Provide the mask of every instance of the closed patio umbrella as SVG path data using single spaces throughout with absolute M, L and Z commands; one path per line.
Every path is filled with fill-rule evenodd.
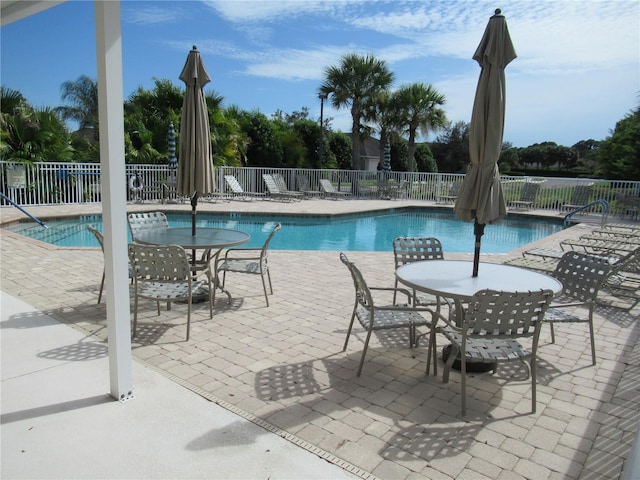
M 482 66 L 475 95 L 470 126 L 470 163 L 454 208 L 457 217 L 465 221 L 475 220 L 474 229 L 475 240 L 473 276 L 477 277 L 481 240 L 485 225 L 492 223 L 506 214 L 506 208 L 500 181 L 500 174 L 497 164 L 501 151 L 504 127 L 505 107 L 505 67 L 517 56 L 509 34 L 505 17 L 498 8 L 489 21 L 481 41 L 473 57 Z
M 195 46 L 190 52 L 179 78 L 185 83 L 186 87 L 183 103 L 180 130 L 180 142 L 177 178 L 177 190 L 178 194 L 191 197 L 192 213 L 192 235 L 196 236 L 196 211 L 198 196 L 204 194 L 213 193 L 215 189 L 214 169 L 211 151 L 211 143 L 208 113 L 203 88 L 206 84 L 210 82 L 210 78 L 202 62 L 200 54 Z

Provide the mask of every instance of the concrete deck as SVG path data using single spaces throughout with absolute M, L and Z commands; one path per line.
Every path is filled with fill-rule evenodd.
M 340 478 L 422 479 L 619 478 L 638 426 L 638 307 L 600 305 L 596 315 L 598 363 L 592 367 L 586 326 L 558 327 L 555 345 L 544 330 L 539 353 L 537 414 L 530 414 L 530 385 L 524 368 L 504 367 L 495 374 L 473 374 L 467 382 L 467 420 L 460 419 L 459 375 L 453 372 L 449 384 L 425 374 L 426 348 L 409 351 L 402 333 L 382 333 L 373 337 L 361 377 L 355 377 L 364 335 L 358 327 L 345 352 L 341 352 L 353 303 L 353 283 L 337 252 L 272 251 L 270 257 L 275 292 L 267 309 L 257 277 L 237 276 L 227 279 L 235 302 L 218 295 L 212 321 L 205 306 L 194 308 L 190 342 L 184 342 L 185 307 L 178 305 L 156 317 L 154 303 L 141 308 L 140 333 L 133 341 L 135 399 L 124 403 L 108 401 L 105 304 L 96 305 L 103 260 L 99 249 L 52 247 L 2 230 L 1 250 L 2 328 L 2 478 Z M 331 213 L 413 205 L 417 202 L 317 200 L 288 203 L 258 201 L 200 204 L 198 210 Z M 371 285 L 393 285 L 393 258 L 391 252 L 347 252 Z M 101 212 L 99 206 L 34 207 L 30 212 L 41 218 Z M 585 233 L 593 227 L 580 225 L 537 242 L 534 246 L 556 248 L 560 239 Z M 190 210 L 190 205 L 129 205 L 129 210 Z M 484 261 L 503 262 L 531 245 L 509 254 L 483 256 Z M 15 209 L 1 209 L 2 223 L 21 216 Z M 447 258 L 471 258 L 467 255 L 446 253 Z

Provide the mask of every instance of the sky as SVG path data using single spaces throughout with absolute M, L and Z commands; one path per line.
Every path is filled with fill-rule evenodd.
M 506 67 L 506 112 L 504 140 L 519 148 L 550 140 L 566 147 L 587 139 L 602 140 L 611 134 L 617 121 L 640 106 L 640 3 L 636 0 L 535 0 L 505 0 L 498 2 L 467 0 L 414 1 L 336 0 L 305 0 L 121 1 L 124 94 L 126 98 L 141 88 L 152 90 L 156 79 L 169 80 L 183 89 L 179 76 L 191 47 L 197 46 L 212 81 L 204 90 L 223 96 L 225 108 L 233 105 L 248 111 L 258 110 L 268 116 L 278 111 L 293 113 L 307 107 L 311 118 L 320 120 L 318 91 L 328 67 L 339 66 L 342 55 L 356 53 L 383 59 L 394 76 L 393 88 L 418 82 L 432 85 L 447 98 L 444 107 L 448 120 L 469 122 L 480 68 L 473 56 L 490 17 L 498 7 L 506 19 L 518 57 Z M 0 29 L 0 77 L 2 86 L 20 91 L 34 107 L 61 106 L 61 85 L 85 75 L 97 80 L 93 1 L 71 0 Z M 332 129 L 349 133 L 351 121 L 349 109 L 333 109 L 329 100 L 324 103 L 324 119 L 330 118 Z M 426 140 L 434 140 L 438 133 L 431 133 Z

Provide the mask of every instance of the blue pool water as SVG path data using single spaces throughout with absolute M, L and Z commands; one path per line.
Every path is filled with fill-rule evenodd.
M 472 253 L 474 248 L 473 223 L 457 220 L 452 213 L 432 210 L 399 210 L 393 211 L 375 212 L 337 216 L 272 216 L 230 213 L 222 214 L 198 213 L 197 227 L 217 227 L 243 230 L 251 235 L 251 241 L 244 247 L 260 247 L 276 222 L 282 223 L 282 229 L 273 239 L 270 248 L 277 250 L 377 251 L 390 251 L 393 239 L 399 236 L 433 236 L 440 239 L 446 252 Z M 550 220 L 516 217 L 508 217 L 486 227 L 482 242 L 482 253 L 505 253 L 562 230 L 562 223 Z M 59 246 L 72 247 L 98 246 L 96 239 L 85 227 L 90 224 L 102 231 L 101 215 L 47 222 L 48 230 L 29 222 L 8 227 L 12 231 Z M 171 227 L 191 227 L 191 214 L 167 214 Z

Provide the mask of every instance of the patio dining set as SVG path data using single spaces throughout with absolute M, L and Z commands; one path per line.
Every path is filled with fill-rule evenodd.
M 600 290 L 636 297 L 640 284 L 638 272 L 639 245 L 630 252 L 608 250 L 605 256 L 602 251 L 569 249 L 558 253 L 527 251 L 523 257 L 524 262 L 510 261 L 503 264 L 481 263 L 479 276 L 471 276 L 471 261 L 445 259 L 443 246 L 436 237 L 397 237 L 392 245 L 395 262 L 394 285 L 370 287 L 357 265 L 342 252 L 339 259 L 348 268 L 355 290 L 353 308 L 343 348 L 347 350 L 356 319 L 366 333 L 356 376 L 366 375 L 365 359 L 372 335 L 393 329 L 407 330 L 408 348 L 415 349 L 423 336 L 427 351 L 425 373 L 437 375 L 438 337 L 443 337 L 448 344 L 443 350 L 444 369 L 442 380 L 447 383 L 452 369 L 461 371 L 461 415 L 466 416 L 466 377 L 469 372 L 495 372 L 502 362 L 520 362 L 526 367 L 531 383 L 531 411 L 536 412 L 536 366 L 541 328 L 548 323 L 551 333 L 551 342 L 555 343 L 555 324 L 584 323 L 589 331 L 591 364 L 596 365 L 596 347 L 593 320 L 594 311 Z M 260 275 L 267 308 L 273 291 L 268 262 L 269 243 L 281 226 L 276 223 L 261 248 L 242 248 L 250 236 L 243 231 L 217 228 L 199 228 L 195 237 L 189 228 L 171 228 L 163 212 L 131 213 L 128 218 L 133 241 L 129 246 L 130 274 L 134 296 L 132 335 L 136 336 L 139 299 L 155 299 L 159 316 L 164 302 L 169 310 L 174 302 L 186 302 L 186 338 L 188 342 L 192 304 L 199 298 L 207 301 L 211 319 L 217 290 L 225 292 L 231 304 L 231 294 L 226 288 L 226 275 L 233 272 Z M 614 247 L 621 237 L 634 242 L 640 236 L 635 229 L 612 226 L 597 230 L 603 239 L 610 238 Z M 533 256 L 545 266 L 544 270 L 533 268 Z M 90 227 L 93 234 L 101 240 L 101 233 Z

